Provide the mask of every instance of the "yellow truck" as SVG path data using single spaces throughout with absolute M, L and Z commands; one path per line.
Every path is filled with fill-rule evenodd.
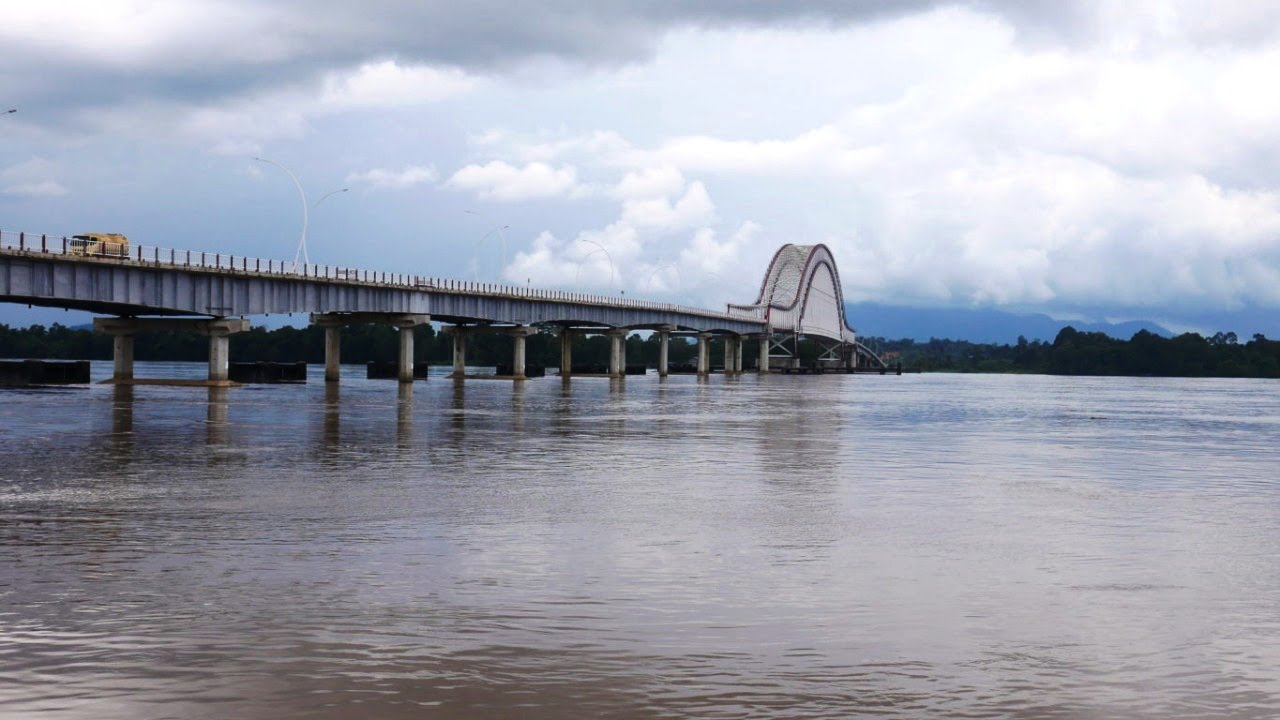
M 129 254 L 129 241 L 124 235 L 112 233 L 86 233 L 72 236 L 68 244 L 68 254 L 86 256 L 111 257 L 127 258 Z

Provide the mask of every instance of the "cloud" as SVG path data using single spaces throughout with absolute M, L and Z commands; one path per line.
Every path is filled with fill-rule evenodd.
M 41 181 L 21 182 L 5 185 L 3 190 L 5 194 L 29 197 L 51 197 L 64 195 L 68 192 L 65 186 L 54 180 L 43 180 Z
M 393 60 L 328 72 L 317 88 L 307 84 L 272 86 L 205 103 L 141 104 L 126 108 L 96 108 L 85 114 L 83 123 L 113 134 L 170 134 L 175 127 L 180 137 L 207 144 L 212 151 L 222 154 L 252 154 L 260 151 L 264 144 L 275 140 L 299 138 L 310 131 L 312 120 L 344 112 L 402 108 L 444 101 L 476 89 L 480 82 L 455 69 L 400 65 Z
M 376 168 L 358 173 L 353 173 L 347 176 L 346 182 L 353 185 L 364 185 L 374 189 L 385 189 L 400 190 L 426 183 L 434 183 L 437 179 L 437 173 L 434 167 L 413 165 L 399 170 Z
M 33 158 L 27 161 L 9 167 L 0 172 L 0 192 L 6 195 L 35 198 L 40 197 L 55 197 L 67 194 L 68 189 L 55 178 L 58 170 L 55 164 L 43 158 Z
M 375 0 L 356 5 L 341 0 L 293 0 L 264 4 L 250 0 L 193 0 L 179 4 L 157 0 L 101 0 L 97 2 L 7 3 L 0 7 L 0 46 L 41 73 L 9 74 L 0 84 L 8 103 L 41 106 L 64 118 L 123 105 L 208 107 L 305 87 L 308 98 L 332 108 L 354 109 L 439 101 L 475 86 L 475 76 L 515 72 L 527 64 L 549 58 L 572 64 L 618 66 L 648 57 L 670 28 L 723 23 L 824 22 L 831 17 L 851 20 L 886 15 L 879 3 L 819 3 L 806 7 L 756 2 L 730 3 L 717 11 L 675 3 L 584 3 L 556 0 L 533 6 L 521 3 Z
M 619 201 L 617 219 L 600 228 L 582 230 L 571 240 L 562 240 L 548 230 L 540 233 L 528 250 L 518 252 L 502 274 L 506 281 L 593 292 L 637 292 L 650 296 L 671 296 L 676 293 L 685 301 L 712 296 L 713 292 L 737 291 L 739 278 L 728 270 L 737 259 L 764 263 L 768 252 L 754 252 L 759 226 L 748 221 L 723 241 L 709 224 L 715 221 L 714 203 L 702 181 L 685 182 L 679 171 L 669 167 L 649 167 L 626 173 L 614 186 L 611 196 Z
M 656 167 L 649 167 L 626 173 L 613 190 L 613 196 L 626 200 L 641 200 L 667 196 L 681 191 L 685 185 L 685 179 L 680 170 L 670 164 Z
M 468 165 L 455 172 L 445 184 L 456 189 L 473 191 L 481 198 L 510 202 L 538 198 L 567 195 L 576 189 L 576 169 L 570 166 L 555 168 L 540 162 L 533 162 L 519 168 L 502 161 L 492 161 L 484 165 Z
M 1197 0 L 1136 0 L 1124 3 L 1055 0 L 813 0 L 780 3 L 749 0 L 715 3 L 645 2 L 580 3 L 575 0 L 552 0 L 534 5 L 496 0 L 481 2 L 374 0 L 356 5 L 342 0 L 287 0 L 266 4 L 249 0 L 192 0 L 180 4 L 158 0 L 101 0 L 97 2 L 5 3 L 0 10 L 0 46 L 41 73 L 9 74 L 0 86 L 10 104 L 50 107 L 58 117 L 75 117 L 105 108 L 139 104 L 209 107 L 292 88 L 305 88 L 308 98 L 333 108 L 356 109 L 438 101 L 474 87 L 477 77 L 517 74 L 547 59 L 576 66 L 618 68 L 651 59 L 671 34 L 684 31 L 843 30 L 959 7 L 1015 28 L 1017 37 L 1072 47 L 1096 47 L 1155 54 L 1173 46 L 1257 46 L 1274 40 L 1280 27 L 1280 6 L 1266 2 L 1204 3 Z
M 479 82 L 456 68 L 437 68 L 423 65 L 402 66 L 392 59 L 380 62 L 363 64 L 353 71 L 334 73 L 325 78 L 320 104 L 331 109 L 394 107 L 436 102 L 474 89 Z
M 583 231 L 572 241 L 563 241 L 547 230 L 537 236 L 528 251 L 519 251 L 502 273 L 507 282 L 520 283 L 527 282 L 544 287 L 557 287 L 575 291 L 613 292 L 624 288 L 622 273 L 640 250 L 636 229 L 624 224 L 614 223 L 602 229 Z
M 728 279 L 729 274 L 744 266 L 750 258 L 743 257 L 748 248 L 762 240 L 762 227 L 755 222 L 745 221 L 729 236 L 722 240 L 718 239 L 715 232 L 709 228 L 704 228 L 695 233 L 689 244 L 680 254 L 681 264 L 684 268 L 704 274 L 723 275 Z M 760 272 L 763 277 L 764 270 Z
M 560 137 L 491 136 L 487 151 L 497 156 L 575 163 L 582 178 L 606 177 L 620 208 L 617 224 L 634 229 L 641 249 L 632 258 L 634 269 L 653 268 L 655 288 L 679 285 L 679 267 L 730 254 L 719 222 L 755 227 L 732 251 L 745 259 L 786 242 L 827 242 L 836 253 L 849 299 L 940 305 L 994 305 L 1018 308 L 1176 308 L 1180 311 L 1280 305 L 1280 189 L 1271 170 L 1280 158 L 1280 103 L 1260 89 L 1280 58 L 1276 43 L 1222 51 L 1172 44 L 1153 56 L 1146 47 L 1096 47 L 1068 53 L 1058 46 L 1023 43 L 1007 25 L 969 11 L 948 10 L 857 33 L 697 33 L 675 40 L 657 68 L 627 80 L 684 99 L 687 114 L 699 116 L 698 91 L 739 75 L 782 88 L 771 103 L 791 107 L 748 130 L 696 134 L 601 130 Z M 853 93 L 817 112 L 802 104 L 813 86 Z M 720 60 L 715 72 L 691 70 L 710 47 Z M 885 70 L 873 78 L 850 78 L 848 68 L 875 65 Z M 724 105 L 738 88 L 730 86 L 706 98 L 708 106 Z M 791 84 L 806 89 L 788 103 Z
M 639 200 L 626 200 L 623 206 L 622 221 L 633 226 L 669 230 L 683 229 L 707 225 L 714 221 L 715 215 L 714 205 L 704 185 L 699 181 L 690 184 L 682 196 L 673 203 L 668 197 L 661 197 Z
M 657 149 L 654 154 L 671 165 L 691 171 L 704 171 L 746 173 L 811 173 L 817 168 L 854 171 L 875 161 L 878 157 L 878 148 L 858 147 L 843 131 L 831 126 L 822 126 L 802 133 L 794 138 L 753 141 L 724 139 L 707 136 L 690 136 L 674 138 Z

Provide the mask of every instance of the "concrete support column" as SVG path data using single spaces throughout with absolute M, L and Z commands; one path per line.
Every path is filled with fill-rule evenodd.
M 741 374 L 744 369 L 744 349 L 745 339 L 742 335 L 735 338 L 735 365 L 734 369 L 735 373 Z
M 697 337 L 698 341 L 697 350 L 697 374 L 703 376 L 708 375 L 710 371 L 709 342 L 711 335 L 710 333 L 699 333 Z
M 520 328 L 513 336 L 513 357 L 512 374 L 514 379 L 525 379 L 526 361 L 526 337 L 525 328 Z
M 668 374 L 668 365 L 670 334 L 665 331 L 659 331 L 659 351 L 657 372 L 660 377 L 666 377 Z
M 659 340 L 659 352 L 657 370 L 659 377 L 665 377 L 668 375 L 669 365 L 669 354 L 670 332 L 677 328 L 671 325 L 665 325 L 657 328 Z
M 572 343 L 573 331 L 567 327 L 561 329 L 560 336 L 560 375 L 563 377 L 570 377 L 572 368 Z
M 466 360 L 466 329 L 461 326 L 454 326 L 451 330 L 453 338 L 453 377 L 461 378 L 465 376 Z
M 723 352 L 724 358 L 724 375 L 733 375 L 736 366 L 735 355 L 735 345 L 738 339 L 733 336 L 725 335 L 724 340 Z
M 113 338 L 113 380 L 131 380 L 134 376 L 134 336 L 130 334 L 116 334 Z
M 229 360 L 229 335 L 249 330 L 249 321 L 241 319 L 228 319 L 221 318 L 208 321 L 198 321 L 195 330 L 209 336 L 209 382 L 214 383 L 224 383 L 228 382 Z
M 400 383 L 412 383 L 414 379 L 414 325 L 401 325 L 398 330 L 399 336 L 398 379 Z
M 208 379 L 215 382 L 224 382 L 228 380 L 229 362 L 229 334 L 222 332 L 211 332 L 209 334 Z
M 325 382 L 338 382 L 340 378 L 340 360 L 341 326 L 325 326 Z
M 611 377 L 621 377 L 625 376 L 626 361 L 625 354 L 625 342 L 628 331 L 623 329 L 615 329 L 608 332 L 611 341 L 609 373 Z
M 769 372 L 769 363 L 771 334 L 767 333 L 762 333 L 757 336 L 760 342 L 758 364 L 758 373 L 765 374 Z

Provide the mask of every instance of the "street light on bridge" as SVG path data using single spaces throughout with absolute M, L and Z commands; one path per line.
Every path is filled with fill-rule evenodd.
M 669 270 L 674 271 L 679 282 L 679 290 L 683 291 L 685 286 L 683 274 L 679 266 L 675 263 L 661 259 L 655 267 L 648 277 L 645 283 L 645 292 L 653 292 L 653 282 L 655 277 L 664 270 Z
M 350 188 L 343 188 L 336 190 L 334 190 L 322 196 L 317 202 L 312 205 L 313 210 L 319 206 L 326 199 L 331 196 L 336 194 L 348 192 Z
M 280 168 L 288 175 L 295 185 L 300 197 L 302 207 L 303 219 L 300 241 L 293 260 L 294 272 L 298 273 L 298 257 L 302 257 L 304 265 L 309 264 L 309 260 L 306 243 L 309 217 L 309 206 L 304 189 L 294 174 L 285 166 L 275 161 L 260 157 L 253 157 L 254 160 L 271 164 Z
M 301 255 L 304 265 L 309 264 L 309 255 L 307 245 L 307 235 L 309 224 L 309 210 L 313 210 L 330 197 L 336 194 L 348 192 L 350 188 L 342 188 L 328 192 L 322 196 L 313 205 L 308 205 L 305 192 L 301 184 L 293 173 L 285 166 L 275 161 L 260 157 L 253 157 L 254 160 L 272 164 L 286 172 L 297 188 L 302 203 L 303 215 L 303 222 L 299 245 L 295 253 L 294 263 L 295 274 L 298 270 L 298 260 Z
M 603 252 L 608 260 L 610 268 L 610 287 L 611 289 L 617 286 L 616 279 L 616 269 L 610 253 L 603 245 L 595 241 L 589 240 L 582 238 L 577 238 L 577 242 L 593 245 L 597 248 L 581 258 L 578 263 L 575 275 L 575 286 L 578 282 L 582 266 L 585 261 L 592 256 L 598 253 Z
M 496 279 L 500 281 L 502 272 L 506 269 L 508 257 L 507 240 L 505 236 L 505 230 L 509 229 L 509 225 L 498 224 L 493 227 L 478 240 L 473 255 L 473 276 L 478 282 L 478 259 L 479 251 L 485 241 L 496 232 L 500 238 L 502 254 L 502 264 Z M 481 213 L 467 209 L 463 212 L 488 220 L 486 216 Z

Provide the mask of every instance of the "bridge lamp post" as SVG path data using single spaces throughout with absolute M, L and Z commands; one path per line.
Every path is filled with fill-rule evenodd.
M 683 291 L 684 287 L 684 282 L 683 275 L 680 270 L 679 266 L 672 262 L 663 261 L 656 266 L 650 274 L 645 283 L 645 292 L 652 292 L 653 288 L 653 281 L 656 276 L 664 270 L 671 270 L 675 272 L 680 285 L 680 290 Z
M 298 273 L 298 256 L 302 257 L 304 265 L 309 263 L 306 242 L 309 217 L 309 206 L 304 189 L 294 174 L 285 166 L 275 161 L 260 157 L 253 157 L 254 160 L 274 165 L 285 171 L 295 185 L 300 197 L 303 215 L 303 220 L 300 240 L 293 263 L 295 273 Z
M 597 248 L 579 260 L 575 277 L 575 285 L 577 284 L 582 265 L 590 257 L 599 252 L 603 252 L 608 260 L 610 268 L 610 284 L 611 288 L 617 286 L 616 279 L 616 268 L 611 256 L 607 249 L 599 243 L 594 241 L 581 238 L 577 238 L 577 242 L 592 245 Z
M 473 274 L 478 281 L 478 257 L 479 249 L 488 238 L 496 232 L 500 238 L 502 254 L 502 266 L 499 272 L 499 280 L 501 276 L 501 272 L 505 270 L 508 260 L 508 255 L 507 240 L 505 236 L 505 230 L 509 229 L 509 225 L 505 225 L 500 224 L 494 226 L 477 242 L 475 251 L 473 254 Z M 487 217 L 482 214 L 469 209 L 463 211 L 468 214 L 483 218 Z
M 343 188 L 329 192 L 321 197 L 317 202 L 312 205 L 312 211 L 316 208 L 328 198 L 336 194 L 348 192 L 350 188 Z
M 478 260 L 479 250 L 487 239 L 496 233 L 500 236 L 502 251 L 502 265 L 497 275 L 496 279 L 501 280 L 501 273 L 505 270 L 507 263 L 507 247 L 504 231 L 510 227 L 503 224 L 503 226 L 497 226 L 487 232 L 476 244 L 476 249 L 473 253 L 473 276 L 478 282 Z

